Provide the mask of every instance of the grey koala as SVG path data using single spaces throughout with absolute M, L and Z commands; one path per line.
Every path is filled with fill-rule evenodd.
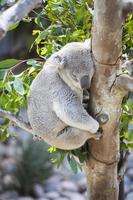
M 33 131 L 33 133 L 41 138 L 51 145 L 61 149 L 74 149 L 78 148 L 84 144 L 86 140 L 90 138 L 99 139 L 101 135 L 98 131 L 99 127 L 99 123 L 87 113 L 82 104 L 83 98 L 83 90 L 90 88 L 91 80 L 94 73 L 94 69 L 93 62 L 91 57 L 90 48 L 87 41 L 83 42 L 73 42 L 66 45 L 60 50 L 52 55 L 46 62 L 43 68 L 34 80 L 33 79 L 28 97 L 28 113 L 29 121 Z
M 127 70 L 130 76 L 133 77 L 133 58 L 130 60 L 128 60 L 125 62 L 124 63 L 122 66 L 122 69 Z

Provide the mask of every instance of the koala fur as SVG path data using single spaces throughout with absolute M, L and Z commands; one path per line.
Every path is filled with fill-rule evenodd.
M 83 97 L 83 90 L 90 87 L 92 76 L 93 78 L 94 70 L 93 63 L 90 52 L 90 48 L 87 41 L 83 42 L 73 42 L 66 45 L 60 50 L 52 55 L 46 62 L 43 68 L 33 81 L 31 85 L 30 91 L 28 97 L 28 115 L 31 126 L 33 130 L 34 135 L 36 135 L 43 139 L 49 144 L 58 148 L 63 149 L 74 149 L 78 148 L 84 144 L 86 140 L 90 138 L 99 139 L 98 128 L 99 130 L 99 123 L 89 115 L 82 105 Z
M 127 60 L 122 66 L 122 69 L 127 70 L 130 76 L 133 77 L 133 58 L 131 60 Z

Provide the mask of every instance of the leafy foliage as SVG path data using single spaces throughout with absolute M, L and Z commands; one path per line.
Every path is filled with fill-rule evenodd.
M 41 141 L 33 141 L 30 139 L 22 148 L 22 154 L 17 160 L 17 165 L 15 175 L 15 177 L 18 183 L 18 190 L 23 194 L 31 194 L 35 183 L 43 183 L 52 173 L 52 166 L 49 161 L 49 154 L 47 151 L 48 146 L 45 142 Z
M 133 100 L 132 100 L 129 98 L 125 97 L 124 102 L 123 100 L 122 111 L 120 127 L 121 144 L 121 149 L 123 150 L 131 148 L 133 148 Z
M 85 0 L 54 0 L 52 1 L 48 0 L 46 1 L 45 1 L 47 5 L 43 8 L 42 12 L 35 18 L 35 22 L 40 28 L 39 30 L 33 30 L 33 35 L 37 36 L 34 43 L 37 47 L 37 53 L 42 57 L 46 59 L 47 58 L 54 52 L 58 50 L 64 45 L 69 42 L 76 41 L 82 41 L 90 37 L 91 25 L 92 16 L 88 9 L 88 3 L 89 1 Z M 45 18 L 47 23 L 47 24 L 43 25 L 43 18 Z M 90 0 L 90 4 L 93 2 L 91 1 Z M 40 29 L 43 29 L 42 32 Z
M 26 100 L 26 96 L 29 90 L 29 87 L 32 81 L 35 77 L 42 67 L 42 63 L 36 61 L 31 59 L 27 61 L 27 63 L 29 66 L 29 68 L 20 74 L 19 75 L 15 75 L 12 73 L 12 69 L 13 63 L 15 64 L 21 61 L 11 60 L 13 59 L 7 59 L 9 60 L 1 61 L 0 63 L 0 67 L 2 70 L 4 69 L 5 71 L 2 71 L 3 78 L 4 79 L 0 80 L 0 108 L 6 110 L 13 112 L 15 112 L 19 114 L 20 107 L 26 108 L 27 107 Z M 0 133 L 0 140 L 3 141 L 7 138 L 5 137 L 9 137 L 10 134 L 8 130 L 9 122 L 9 120 L 5 119 L 7 120 L 3 121 L 0 127 L 1 132 Z M 1 75 L 1 71 L 0 69 L 0 73 Z M 6 64 L 7 61 L 7 66 Z
M 125 25 L 124 23 L 123 34 L 123 53 L 126 53 L 128 56 L 128 58 L 132 58 L 133 56 L 133 15 L 129 15 L 127 19 Z
M 88 156 L 88 153 L 87 144 L 82 147 L 78 149 L 74 150 L 64 150 L 58 149 L 54 147 L 53 146 L 48 149 L 48 150 L 52 157 L 51 159 L 52 163 L 54 163 L 57 167 L 58 169 L 62 163 L 66 157 L 68 162 L 69 163 L 71 168 L 74 173 L 77 173 L 79 169 L 80 170 L 82 171 L 82 167 L 83 163 Z

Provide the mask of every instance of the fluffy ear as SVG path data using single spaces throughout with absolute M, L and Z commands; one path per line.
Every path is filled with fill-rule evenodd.
M 65 65 L 65 61 L 64 57 L 58 54 L 57 53 L 54 57 L 54 61 L 58 69 L 63 69 Z

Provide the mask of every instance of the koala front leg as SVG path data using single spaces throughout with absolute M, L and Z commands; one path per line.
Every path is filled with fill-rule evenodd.
M 98 135 L 90 133 L 86 131 L 81 130 L 76 128 L 71 127 L 67 127 L 65 128 L 57 134 L 56 138 L 54 139 L 54 143 L 53 145 L 60 149 L 69 150 L 75 149 L 81 147 L 88 139 L 92 138 L 96 139 L 100 139 L 101 135 L 100 134 Z
M 71 127 L 74 127 L 79 129 L 82 130 L 89 132 L 93 134 L 97 132 L 99 128 L 99 123 L 89 115 L 78 98 L 76 97 L 74 97 L 69 100 L 68 99 L 68 98 L 62 100 L 62 102 L 56 101 L 54 103 L 53 108 L 57 116 L 66 124 Z

